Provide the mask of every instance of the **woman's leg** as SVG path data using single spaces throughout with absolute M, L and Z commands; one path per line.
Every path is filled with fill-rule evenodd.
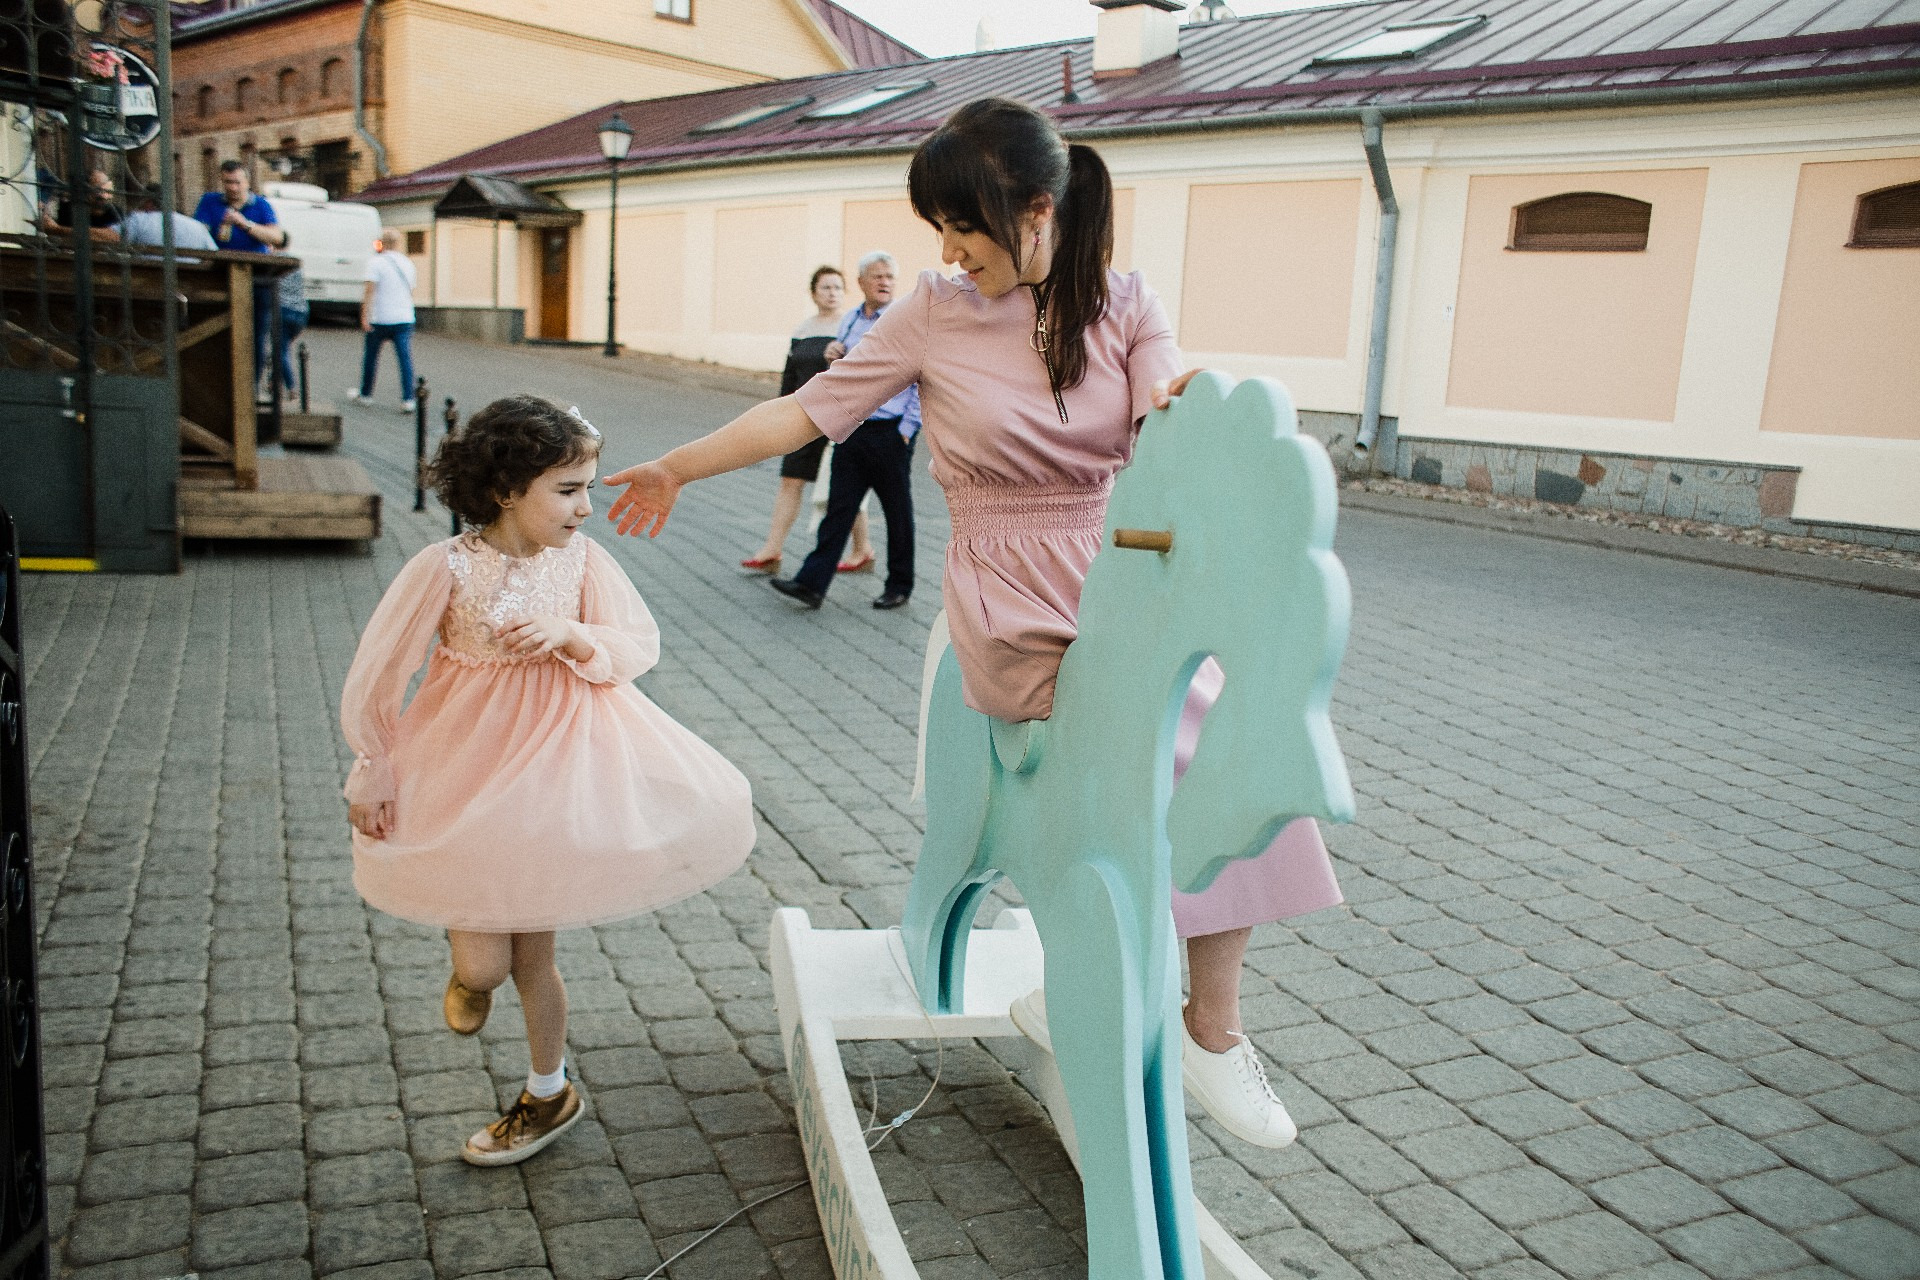
M 849 558 L 858 561 L 871 558 L 874 553 L 870 537 L 868 516 L 864 504 L 856 515 L 852 528 L 850 540 Z
M 506 980 L 511 970 L 513 935 L 449 930 L 448 935 L 452 950 L 454 975 L 461 985 L 474 992 L 491 992 Z
M 565 989 L 555 961 L 555 936 L 552 932 L 512 934 L 511 972 L 523 1006 L 533 1072 L 547 1076 L 559 1070 L 564 1060 L 568 1003 Z
M 1189 972 L 1189 998 L 1184 1015 L 1188 1032 L 1199 1046 L 1211 1053 L 1224 1053 L 1236 1044 L 1242 1028 L 1239 998 L 1240 976 L 1252 929 L 1242 928 L 1222 933 L 1190 937 L 1186 940 Z
M 806 481 L 791 477 L 781 477 L 768 534 L 760 549 L 755 554 L 754 559 L 765 560 L 780 556 L 786 539 L 798 515 Z

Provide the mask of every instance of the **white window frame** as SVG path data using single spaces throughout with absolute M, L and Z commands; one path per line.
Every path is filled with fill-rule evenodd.
M 1484 14 L 1383 26 L 1369 35 L 1317 56 L 1312 65 L 1394 61 L 1419 57 L 1453 39 L 1484 26 L 1488 20 Z

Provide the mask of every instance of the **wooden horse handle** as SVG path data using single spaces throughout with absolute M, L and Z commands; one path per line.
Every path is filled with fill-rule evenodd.
M 1117 548 L 1147 550 L 1162 553 L 1170 553 L 1173 547 L 1173 533 L 1168 530 L 1123 529 L 1115 529 L 1114 544 Z

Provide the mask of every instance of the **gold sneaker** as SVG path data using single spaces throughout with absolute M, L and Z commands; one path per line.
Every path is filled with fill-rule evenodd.
M 531 1157 L 551 1143 L 580 1118 L 584 1110 L 582 1099 L 570 1081 L 560 1092 L 547 1099 L 537 1099 L 523 1090 L 515 1104 L 501 1118 L 477 1132 L 464 1144 L 461 1155 L 468 1163 L 483 1166 L 496 1166 L 517 1163 Z
M 483 1028 L 489 1016 L 492 1000 L 492 992 L 476 992 L 462 985 L 456 976 L 450 977 L 443 1001 L 443 1010 L 447 1025 L 456 1033 L 467 1036 L 475 1035 Z

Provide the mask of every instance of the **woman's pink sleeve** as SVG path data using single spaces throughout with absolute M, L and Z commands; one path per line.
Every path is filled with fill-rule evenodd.
M 919 380 L 925 360 L 932 294 L 925 277 L 936 273 L 926 272 L 912 295 L 891 304 L 852 349 L 792 394 L 817 428 L 836 443 L 844 440 L 881 406 Z
M 584 662 L 577 662 L 560 653 L 560 660 L 586 681 L 596 684 L 625 684 L 651 668 L 658 662 L 660 647 L 659 627 L 626 573 L 601 546 L 591 540 L 587 544 L 585 577 L 582 590 L 582 627 L 594 646 L 594 654 Z
M 342 730 L 356 757 L 343 793 L 351 804 L 375 804 L 393 800 L 396 789 L 388 754 L 409 682 L 419 668 L 448 608 L 452 583 L 444 546 L 436 544 L 413 556 L 388 587 L 363 634 L 344 685 L 341 707 Z
M 1159 297 L 1136 276 L 1138 284 L 1127 362 L 1132 419 L 1137 424 L 1153 409 L 1152 388 L 1155 382 L 1176 377 L 1182 370 L 1182 357 Z

